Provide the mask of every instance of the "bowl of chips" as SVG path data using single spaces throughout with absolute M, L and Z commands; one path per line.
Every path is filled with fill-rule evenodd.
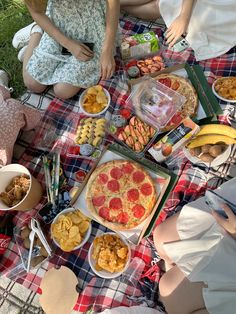
M 88 254 L 88 260 L 91 267 L 94 273 L 100 277 L 104 278 L 109 279 L 115 278 L 121 275 L 128 268 L 131 258 L 131 250 L 128 242 L 119 235 L 111 232 L 106 233 L 96 237 L 90 247 Z
M 92 229 L 91 222 L 89 218 L 85 216 L 82 212 L 73 208 L 67 208 L 59 213 L 54 219 L 51 225 L 51 236 L 55 244 L 59 247 L 66 252 L 70 252 L 78 249 L 82 247 L 88 240 L 90 236 Z
M 82 92 L 82 93 L 79 100 L 79 104 L 82 112 L 89 116 L 93 117 L 98 116 L 104 113 L 105 113 L 109 106 L 111 101 L 111 98 L 109 92 L 104 88 L 100 85 L 96 85 L 96 86 L 91 87 Z
M 228 77 L 223 77 L 219 78 L 215 81 L 214 82 L 212 86 L 212 90 L 215 95 L 216 96 L 220 99 L 227 102 L 232 103 L 236 103 L 236 77 L 232 76 Z

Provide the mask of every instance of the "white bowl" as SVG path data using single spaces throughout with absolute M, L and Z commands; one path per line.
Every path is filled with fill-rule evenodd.
M 208 163 L 203 161 L 199 158 L 191 155 L 189 151 L 185 146 L 183 149 L 183 151 L 186 157 L 194 164 L 202 165 L 206 165 L 208 167 L 216 167 L 226 162 L 230 155 L 231 151 L 231 145 L 228 145 L 227 149 L 220 155 L 215 158 L 211 163 Z
M 110 93 L 104 88 L 103 89 L 107 97 L 107 106 L 101 111 L 97 113 L 90 113 L 86 111 L 83 107 L 84 98 L 86 94 L 88 89 L 84 90 L 80 96 L 79 101 L 79 105 L 82 112 L 88 116 L 92 117 L 96 117 L 106 112 L 110 105 L 111 99 Z
M 93 242 L 91 245 L 89 249 L 88 255 L 88 259 L 90 266 L 95 274 L 100 277 L 103 278 L 108 279 L 112 279 L 117 277 L 124 273 L 128 267 L 130 263 L 131 257 L 131 250 L 129 245 L 127 241 L 122 237 L 116 233 L 112 232 L 106 232 L 105 234 L 109 234 L 118 236 L 127 246 L 128 248 L 128 256 L 126 264 L 123 270 L 119 272 L 110 273 L 110 272 L 104 270 L 98 271 L 95 268 L 96 262 L 93 258 L 92 256 L 93 246 Z M 102 235 L 98 235 L 98 237 L 104 235 L 104 234 L 100 234 Z
M 71 251 L 74 251 L 82 247 L 88 240 L 91 234 L 92 230 L 91 222 L 89 226 L 89 227 L 82 241 L 78 246 L 74 247 L 75 248 Z M 52 223 L 52 224 L 55 223 L 60 215 L 65 214 L 67 213 L 76 211 L 76 209 L 72 208 L 68 208 L 66 209 L 65 209 L 58 214 L 54 219 Z M 59 243 L 56 240 L 53 235 L 52 230 L 51 232 L 51 236 L 53 240 L 54 243 L 60 248 L 61 248 Z
M 224 101 L 230 103 L 236 103 L 236 100 L 233 100 L 227 99 L 221 96 L 217 93 L 215 89 L 215 85 L 218 80 L 220 80 L 224 79 L 223 76 L 222 78 L 218 78 L 217 81 L 216 79 L 212 85 L 212 90 L 215 96 Z M 228 78 L 230 77 L 226 77 L 224 78 Z

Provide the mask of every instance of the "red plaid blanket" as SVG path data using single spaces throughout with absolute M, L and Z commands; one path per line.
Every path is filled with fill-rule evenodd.
M 94 221 L 92 234 L 88 242 L 80 249 L 75 252 L 66 253 L 57 248 L 52 259 L 40 268 L 26 275 L 22 270 L 18 253 L 16 249 L 16 245 L 12 242 L 0 265 L 0 271 L 28 288 L 39 292 L 40 282 L 46 270 L 53 266 L 65 265 L 74 271 L 78 278 L 80 294 L 76 307 L 78 311 L 86 311 L 92 308 L 96 313 L 108 308 L 119 306 L 130 306 L 140 304 L 161 309 L 158 299 L 158 282 L 160 273 L 158 267 L 150 263 L 156 255 L 151 238 L 142 240 L 141 244 L 132 248 L 133 260 L 126 273 L 120 277 L 112 280 L 107 280 L 96 277 L 89 267 L 87 257 L 88 249 L 94 238 L 99 233 L 108 230 Z M 182 206 L 203 194 L 207 187 L 213 188 L 235 175 L 235 163 L 236 153 L 234 148 L 226 164 L 214 169 L 193 166 L 180 151 L 174 159 L 168 161 L 167 166 L 179 176 L 178 182 L 165 205 L 158 223 L 169 215 L 181 209 Z M 44 178 L 41 159 L 42 148 L 51 148 L 52 145 L 66 148 L 65 136 L 71 128 L 71 121 L 77 118 L 79 109 L 77 104 L 78 96 L 71 100 L 63 102 L 57 99 L 53 100 L 45 112 L 40 126 L 37 132 L 32 145 L 28 147 L 18 162 L 26 166 L 37 179 L 44 185 Z M 236 75 L 236 51 L 218 58 L 200 62 L 200 63 L 210 84 L 216 76 L 223 76 Z M 121 62 L 118 58 L 116 75 L 112 79 L 101 83 L 112 95 L 111 113 L 117 106 L 122 106 L 127 98 L 128 94 L 127 85 L 125 81 Z M 93 162 L 85 159 L 74 159 L 62 154 L 63 167 L 70 186 L 75 184 L 75 172 L 81 169 L 87 173 L 91 168 Z M 161 39 L 164 30 L 161 26 L 152 23 L 148 24 L 134 20 L 125 18 L 120 21 L 123 34 L 131 34 L 154 30 Z M 191 50 L 187 50 L 183 53 L 172 53 L 168 51 L 163 51 L 163 56 L 175 63 L 181 63 L 185 61 L 194 65 L 195 60 Z M 47 199 L 43 199 L 36 209 L 28 213 L 17 213 L 17 224 L 21 224 L 24 220 L 33 215 L 42 207 Z M 232 120 L 236 119 L 235 108 L 222 102 L 225 117 Z

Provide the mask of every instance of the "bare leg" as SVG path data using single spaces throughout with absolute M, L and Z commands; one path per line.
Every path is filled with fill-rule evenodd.
M 168 314 L 203 314 L 207 314 L 208 312 L 205 308 L 204 300 L 202 294 L 202 289 L 206 286 L 201 282 L 195 282 L 193 283 L 189 281 L 177 266 L 175 266 L 164 274 L 161 279 L 159 284 L 159 288 L 161 300 L 165 306 L 166 310 Z
M 134 16 L 144 20 L 148 20 L 152 21 L 155 20 L 160 17 L 160 13 L 158 4 L 158 0 L 154 0 L 150 1 L 144 0 L 135 1 L 129 0 L 122 0 L 120 1 L 121 5 L 121 9 Z
M 70 84 L 62 83 L 58 83 L 54 85 L 54 92 L 56 97 L 63 99 L 67 99 L 72 97 L 77 94 L 80 89 L 80 87 L 73 86 Z
M 47 86 L 39 83 L 39 82 L 32 78 L 30 74 L 26 71 L 26 67 L 29 60 L 32 55 L 34 48 L 36 48 L 38 45 L 40 41 L 42 34 L 38 32 L 34 32 L 30 37 L 30 40 L 24 55 L 23 66 L 23 77 L 25 86 L 30 90 L 36 93 L 41 93 L 45 90 Z
M 154 242 L 156 248 L 161 258 L 165 260 L 167 268 L 169 268 L 174 265 L 172 261 L 168 256 L 165 251 L 163 247 L 163 243 L 166 243 L 180 240 L 176 227 L 177 220 L 179 216 L 179 213 L 168 218 L 162 223 L 156 227 L 153 234 Z

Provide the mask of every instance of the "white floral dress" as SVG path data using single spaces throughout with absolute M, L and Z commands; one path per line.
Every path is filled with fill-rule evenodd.
M 105 28 L 106 0 L 48 0 L 47 14 L 56 26 L 68 37 L 83 42 L 94 43 L 94 56 L 91 60 L 84 62 L 80 61 L 71 55 L 62 55 L 62 46 L 45 32 L 42 37 L 38 47 L 34 51 L 27 65 L 27 71 L 33 78 L 42 84 L 47 85 L 52 85 L 60 82 L 86 88 L 95 84 L 99 81 L 100 75 L 100 58 L 101 50 L 105 34 Z

